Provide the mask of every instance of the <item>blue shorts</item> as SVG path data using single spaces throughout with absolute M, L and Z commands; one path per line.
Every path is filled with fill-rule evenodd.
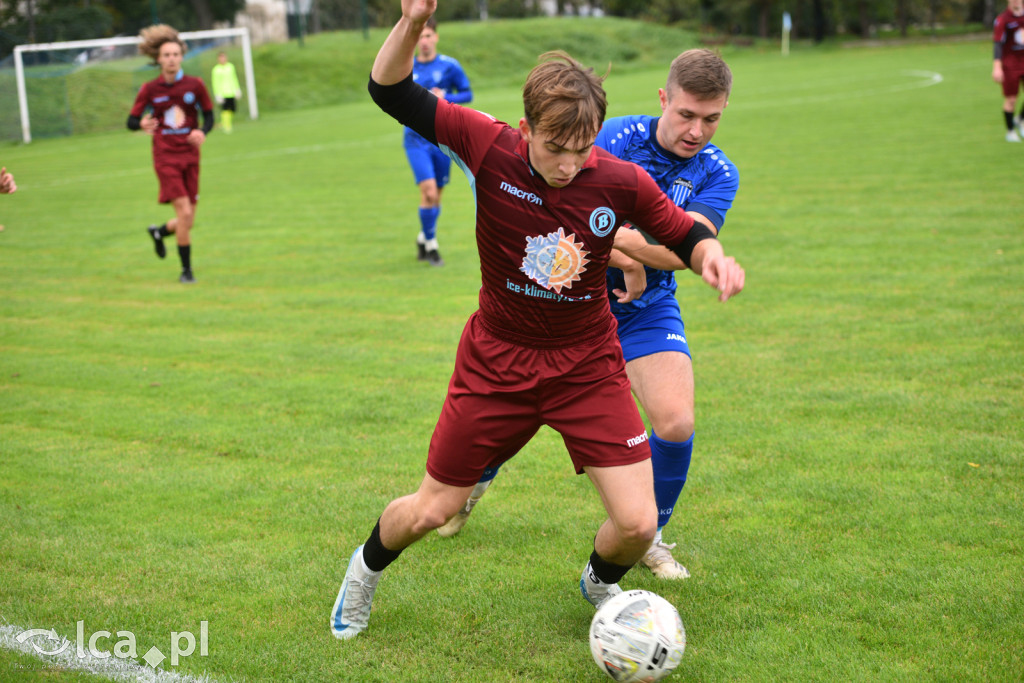
M 619 325 L 618 334 L 626 362 L 660 352 L 675 351 L 691 356 L 685 336 L 684 325 L 678 303 L 674 297 L 666 296 L 627 316 L 617 316 Z
M 428 143 L 404 146 L 417 185 L 426 180 L 435 179 L 438 188 L 442 188 L 448 184 L 450 175 L 451 159 L 437 147 Z

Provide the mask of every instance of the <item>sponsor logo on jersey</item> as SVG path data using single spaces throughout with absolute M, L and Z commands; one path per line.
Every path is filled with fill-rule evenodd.
M 166 96 L 161 96 L 153 98 L 152 102 L 155 103 L 160 103 L 170 100 L 169 96 L 164 95 Z
M 616 218 L 614 213 L 610 208 L 604 207 L 599 207 L 592 212 L 589 220 L 590 228 L 594 235 L 599 237 L 603 237 L 610 233 L 614 226 Z
M 637 436 L 631 438 L 627 440 L 626 444 L 628 448 L 631 448 L 649 440 L 646 431 Z
M 163 117 L 165 126 L 174 129 L 179 129 L 184 126 L 186 119 L 185 112 L 179 107 L 176 104 L 165 112 Z
M 510 184 L 506 181 L 502 181 L 499 186 L 500 189 L 516 197 L 539 205 L 543 205 L 543 201 L 540 197 L 533 193 L 522 190 Z
M 573 234 L 565 235 L 564 228 L 559 227 L 558 231 L 536 237 L 528 236 L 525 256 L 520 271 L 542 286 L 559 294 L 563 288 L 571 289 L 573 283 L 581 279 L 580 274 L 585 271 L 589 252 L 582 248 L 582 243 L 577 243 Z

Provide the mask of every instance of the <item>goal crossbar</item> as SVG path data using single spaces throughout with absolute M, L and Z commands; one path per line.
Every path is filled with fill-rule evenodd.
M 60 42 L 19 45 L 14 48 L 14 57 L 23 142 L 31 143 L 30 122 L 23 59 L 23 53 L 65 49 L 84 49 L 108 46 L 133 45 L 141 43 L 141 36 Z M 249 30 L 243 27 L 178 33 L 182 40 L 198 39 L 231 38 L 241 37 L 242 47 L 248 107 L 251 119 L 258 118 L 257 98 L 253 68 Z

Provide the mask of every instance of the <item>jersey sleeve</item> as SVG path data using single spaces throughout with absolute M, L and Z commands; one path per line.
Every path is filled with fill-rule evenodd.
M 208 111 L 213 109 L 213 105 L 207 89 L 203 81 L 197 78 L 198 104 L 198 108 L 203 111 Z
M 142 116 L 148 103 L 148 83 L 141 86 L 138 92 L 134 103 L 130 111 L 129 116 L 137 117 L 137 118 Z
M 1004 15 L 1000 14 L 996 19 L 994 23 L 993 36 L 993 42 L 1001 46 L 1005 40 L 1005 26 Z
M 633 166 L 637 175 L 637 200 L 635 209 L 625 216 L 627 220 L 647 233 L 661 244 L 671 247 L 681 244 L 694 224 L 694 219 L 683 209 L 674 204 L 644 169 L 634 164 Z
M 446 153 L 455 158 L 464 171 L 475 176 L 494 141 L 509 126 L 479 111 L 462 107 L 446 101 L 439 101 L 436 112 L 435 125 L 437 144 L 445 148 Z
M 734 165 L 723 156 L 719 157 L 716 161 L 715 169 L 703 185 L 686 203 L 686 210 L 698 213 L 708 218 L 718 231 L 722 228 L 727 212 L 731 207 L 738 189 L 739 175 Z
M 617 157 L 621 158 L 618 152 L 623 149 L 623 144 L 612 144 L 616 137 L 622 129 L 625 117 L 616 117 L 605 121 L 596 138 L 594 144 Z
M 458 61 L 452 60 L 450 80 L 451 87 L 445 89 L 450 92 L 446 96 L 447 101 L 459 104 L 464 104 L 470 102 L 473 96 L 470 81 Z

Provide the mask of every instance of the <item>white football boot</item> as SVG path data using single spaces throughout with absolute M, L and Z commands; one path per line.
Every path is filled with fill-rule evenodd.
M 342 584 L 331 615 L 331 629 L 334 636 L 340 639 L 351 639 L 366 629 L 370 616 L 372 600 L 381 572 L 366 571 L 362 556 L 363 546 L 359 546 L 352 555 Z

